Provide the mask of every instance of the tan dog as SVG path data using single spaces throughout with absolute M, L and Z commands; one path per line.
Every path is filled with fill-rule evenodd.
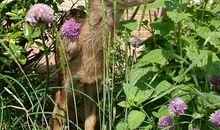
M 152 2 L 155 0 L 114 0 L 118 2 L 116 2 L 117 10 L 116 17 L 114 17 L 114 5 L 113 0 L 88 0 L 88 5 L 89 9 L 87 18 L 81 28 L 81 32 L 78 39 L 74 42 L 74 46 L 70 51 L 66 50 L 68 54 L 69 61 L 68 65 L 71 73 L 70 74 L 67 67 L 64 72 L 64 77 L 63 90 L 56 92 L 55 103 L 57 104 L 54 109 L 53 113 L 65 117 L 68 109 L 70 118 L 75 122 L 75 115 L 74 111 L 72 93 L 65 91 L 69 88 L 71 88 L 71 81 L 72 79 L 75 88 L 81 90 L 94 100 L 96 99 L 97 93 L 96 85 L 102 81 L 103 77 L 103 43 L 108 39 L 104 39 L 103 35 L 106 36 L 113 32 L 114 25 L 116 25 L 123 13 L 124 9 L 141 4 L 148 2 Z M 84 130 L 95 130 L 96 122 L 96 104 L 88 98 L 85 98 L 84 103 L 85 117 Z M 52 130 L 61 130 L 63 125 L 65 125 L 65 120 L 54 115 L 54 119 L 52 125 Z M 65 44 L 66 43 L 70 42 L 63 39 Z M 105 25 L 105 32 L 103 32 L 103 28 Z M 103 27 L 103 23 L 105 24 Z

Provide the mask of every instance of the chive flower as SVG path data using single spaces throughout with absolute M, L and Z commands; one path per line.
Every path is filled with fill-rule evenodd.
M 166 128 L 170 128 L 167 130 L 174 130 L 175 129 L 174 125 L 175 121 L 171 116 L 164 116 L 160 118 L 158 122 L 158 125 L 160 129 Z
M 209 116 L 209 121 L 211 122 L 218 127 L 220 127 L 220 109 L 217 110 Z
M 208 78 L 209 82 L 213 88 L 215 88 L 220 89 L 220 76 L 211 76 Z
M 54 21 L 54 10 L 50 7 L 48 5 L 41 3 L 40 3 L 33 5 L 28 11 L 26 17 L 26 21 L 30 23 L 32 25 L 38 25 L 40 21 L 41 22 L 50 23 Z
M 63 24 L 61 28 L 61 34 L 65 37 L 71 40 L 73 40 L 79 36 L 80 32 L 80 25 L 81 27 L 80 23 L 79 23 L 72 19 L 68 20 L 66 20 Z
M 130 45 L 134 47 L 140 46 L 138 45 L 142 42 L 141 41 L 138 37 L 134 36 L 129 40 Z
M 187 106 L 184 100 L 183 100 L 179 97 L 177 97 L 173 99 L 169 102 L 168 109 L 169 107 L 169 112 L 173 114 L 180 115 L 185 114 L 185 110 L 187 109 Z

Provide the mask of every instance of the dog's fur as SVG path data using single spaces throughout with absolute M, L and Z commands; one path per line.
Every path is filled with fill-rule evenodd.
M 96 84 L 101 82 L 103 78 L 103 42 L 108 41 L 102 36 L 104 35 L 108 37 L 109 34 L 113 32 L 114 25 L 117 25 L 117 23 L 123 13 L 124 9 L 141 4 L 148 2 L 152 2 L 155 0 L 116 0 L 117 10 L 116 16 L 117 20 L 114 20 L 114 5 L 113 0 L 88 0 L 88 9 L 89 7 L 88 16 L 82 24 L 81 31 L 79 38 L 75 41 L 70 41 L 64 38 L 63 39 L 66 46 L 66 53 L 68 53 L 68 65 L 71 73 L 69 73 L 68 68 L 65 69 L 63 74 L 64 78 L 63 86 L 63 90 L 57 92 L 55 96 L 55 101 L 56 105 L 53 112 L 54 114 L 58 114 L 64 117 L 66 116 L 67 109 L 68 109 L 70 117 L 74 123 L 75 119 L 75 116 L 73 104 L 73 99 L 71 93 L 66 91 L 66 88 L 69 88 L 71 85 L 71 78 L 73 78 L 73 82 L 76 89 L 79 89 L 95 100 L 97 95 Z M 84 130 L 95 130 L 96 122 L 96 106 L 94 102 L 87 98 L 85 98 L 84 103 L 85 117 Z M 61 130 L 61 126 L 65 125 L 65 120 L 54 115 L 54 119 L 52 125 L 52 130 Z M 103 28 L 105 26 L 105 30 L 103 33 Z M 104 13 L 105 17 L 102 17 Z M 68 45 L 72 44 L 71 47 Z M 106 24 L 103 26 L 103 23 Z

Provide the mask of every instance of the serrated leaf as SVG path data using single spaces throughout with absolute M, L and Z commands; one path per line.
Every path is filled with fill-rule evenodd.
M 211 25 L 215 26 L 215 28 L 216 28 L 220 27 L 220 20 L 214 19 L 213 18 L 210 22 Z
M 144 120 L 146 116 L 143 112 L 135 110 L 134 110 L 130 112 L 128 116 L 128 125 L 131 130 L 135 129 L 135 128 L 139 127 Z
M 197 34 L 201 37 L 205 39 L 209 36 L 207 35 L 212 31 L 207 27 L 200 27 L 196 29 Z
M 162 19 L 158 19 L 158 20 L 150 24 L 152 28 L 156 31 L 156 33 L 161 35 L 162 36 L 168 36 L 166 35 L 170 34 L 171 31 L 174 30 L 174 23 L 170 20 L 168 20 L 162 21 Z
M 134 85 L 135 85 L 137 81 L 145 75 L 150 71 L 150 68 L 136 68 L 132 69 L 129 73 L 129 82 Z
M 123 89 L 126 96 L 129 100 L 134 100 L 136 94 L 137 88 L 134 86 L 130 84 L 123 84 Z
M 162 65 L 164 65 L 167 61 L 167 60 L 171 58 L 171 54 L 168 52 L 161 49 L 156 49 L 151 51 L 145 55 L 139 60 L 135 66 L 136 67 L 141 67 L 147 65 L 151 63 L 156 63 Z
M 187 19 L 191 16 L 193 16 L 189 13 L 184 13 L 182 12 L 180 13 L 176 11 L 171 11 L 173 12 L 167 12 L 168 17 L 172 19 L 170 20 L 172 20 L 176 23 L 181 22 L 179 21 Z
M 218 5 L 213 9 L 211 10 L 213 14 L 214 12 L 214 14 L 220 12 L 220 4 L 216 4 Z
M 178 82 L 182 81 L 186 73 L 187 73 L 192 69 L 198 64 L 199 64 L 204 57 L 208 55 L 207 51 L 201 51 L 201 52 L 198 56 L 197 58 L 196 56 L 196 58 L 193 62 L 186 70 L 184 73 L 173 78 L 173 81 L 174 79 L 177 83 Z
M 185 5 L 185 7 L 186 7 L 188 3 L 188 0 L 180 0 L 182 1 L 178 0 L 165 0 L 165 4 L 167 9 L 172 11 L 173 10 L 178 8 L 180 4 L 182 7 L 183 9 Z
M 123 87 L 124 92 L 129 101 L 131 101 L 135 102 L 140 103 L 148 99 L 149 99 L 149 98 L 151 95 L 153 91 L 151 90 L 145 89 L 147 90 L 142 90 L 140 89 L 136 86 L 129 84 L 124 84 Z
M 170 83 L 164 80 L 164 81 L 161 82 L 156 86 L 154 95 L 152 96 L 155 97 L 156 97 L 161 93 L 171 88 L 172 86 Z
M 119 122 L 116 126 L 116 130 L 129 130 L 128 127 L 128 123 L 123 122 Z
M 207 41 L 205 42 L 209 42 L 214 46 L 219 49 L 220 49 L 220 38 L 219 40 L 220 36 L 220 32 L 215 31 L 211 31 L 208 27 L 200 27 L 196 29 L 197 34 L 201 37 Z

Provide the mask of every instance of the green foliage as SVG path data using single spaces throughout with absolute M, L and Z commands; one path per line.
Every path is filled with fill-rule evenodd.
M 123 85 L 123 91 L 126 97 L 125 100 L 120 100 L 119 106 L 125 108 L 125 114 L 122 122 L 118 123 L 117 128 L 123 124 L 126 124 L 126 129 L 135 129 L 138 125 L 138 129 L 159 129 L 157 125 L 158 119 L 169 114 L 176 119 L 176 129 L 182 130 L 195 128 L 206 129 L 217 129 L 209 120 L 209 115 L 219 108 L 219 89 L 213 88 L 209 81 L 209 77 L 215 75 L 220 75 L 219 68 L 219 61 L 220 29 L 219 2 L 215 0 L 212 4 L 208 1 L 203 1 L 199 4 L 195 4 L 191 1 L 183 0 L 174 1 L 176 0 L 159 0 L 155 2 L 147 5 L 147 10 L 156 7 L 166 6 L 167 11 L 166 15 L 162 16 L 151 21 L 144 21 L 141 25 L 147 29 L 150 28 L 150 32 L 152 32 L 152 36 L 141 43 L 145 45 L 140 56 L 136 59 L 135 63 L 128 64 L 127 82 Z M 169 100 L 177 96 L 182 98 L 187 104 L 188 108 L 185 115 L 178 116 L 169 112 L 168 107 Z M 147 114 L 143 122 L 140 117 L 140 124 L 130 127 L 136 121 L 130 121 L 129 117 L 131 117 L 130 113 L 135 111 L 137 112 L 140 110 Z
M 105 75 L 106 80 L 103 86 L 103 92 L 98 98 L 97 108 L 99 108 L 99 119 L 102 129 L 131 130 L 159 130 L 158 123 L 159 118 L 167 115 L 171 116 L 176 120 L 175 125 L 176 129 L 183 130 L 197 128 L 206 130 L 219 129 L 209 121 L 209 115 L 219 108 L 220 90 L 212 86 L 209 81 L 209 76 L 220 76 L 220 1 L 214 0 L 212 4 L 209 0 L 203 0 L 200 4 L 196 4 L 190 0 L 157 0 L 153 3 L 147 4 L 136 7 L 131 16 L 123 19 L 119 24 L 114 39 L 115 43 L 108 45 L 104 53 L 106 57 L 105 65 L 106 69 Z M 39 73 L 40 68 L 38 66 L 41 58 L 54 51 L 54 42 L 59 42 L 58 46 L 63 49 L 57 30 L 61 24 L 59 18 L 63 16 L 62 12 L 58 9 L 57 4 L 63 2 L 63 0 L 48 0 L 44 1 L 40 0 L 21 1 L 5 0 L 0 3 L 0 108 L 0 129 L 5 130 L 22 129 L 20 130 L 33 129 L 45 129 L 49 124 L 49 120 L 54 102 L 52 97 L 53 93 L 52 89 L 61 87 L 53 87 L 50 82 L 64 66 L 64 63 L 54 72 L 47 68 L 45 74 Z M 31 5 L 41 2 L 47 3 L 54 9 L 57 17 L 56 21 L 48 26 L 35 27 L 31 26 L 25 22 L 25 18 L 27 11 Z M 187 109 L 184 115 L 176 115 L 169 112 L 168 102 L 175 97 L 180 97 L 187 103 Z M 128 44 L 134 30 L 139 29 L 142 27 L 152 34 L 143 38 L 138 49 Z M 154 18 L 151 11 L 161 7 L 166 7 L 166 13 L 158 18 Z M 34 45 L 39 49 L 39 53 L 31 56 L 32 50 L 27 49 Z M 138 10 L 142 11 L 141 20 L 139 22 L 136 17 Z M 60 61 L 65 63 L 65 57 L 61 51 Z M 45 46 L 45 41 L 52 40 L 49 46 Z M 147 12 L 151 19 L 145 18 Z M 73 122 L 67 120 L 70 124 Z M 51 89 L 47 89 L 50 85 Z
M 131 111 L 128 115 L 128 123 L 129 129 L 134 129 L 140 126 L 140 125 L 144 120 L 146 116 L 143 112 L 135 110 Z

